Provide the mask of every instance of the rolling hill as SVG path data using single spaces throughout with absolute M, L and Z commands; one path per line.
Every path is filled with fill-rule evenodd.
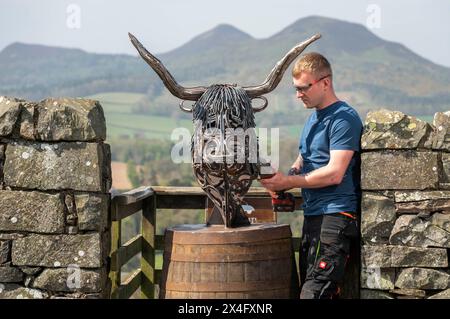
M 415 115 L 431 115 L 436 111 L 447 110 L 450 97 L 450 68 L 437 65 L 419 56 L 401 44 L 383 40 L 361 25 L 329 18 L 313 16 L 297 21 L 267 39 L 256 39 L 230 25 L 221 25 L 199 35 L 183 45 L 158 57 L 182 85 L 208 85 L 216 83 L 237 83 L 242 86 L 260 84 L 276 62 L 293 46 L 315 33 L 321 33 L 323 37 L 307 49 L 317 51 L 326 55 L 332 64 L 335 76 L 335 86 L 340 96 L 354 105 L 363 116 L 370 109 L 382 107 L 391 108 Z M 10 95 L 36 100 L 49 96 L 84 96 L 107 92 L 119 92 L 144 93 L 146 97 L 136 102 L 132 112 L 175 117 L 190 117 L 182 114 L 176 106 L 179 101 L 170 95 L 154 72 L 138 56 L 88 53 L 82 50 L 18 43 L 13 43 L 0 52 L 0 67 L 4 76 L 0 77 L 0 95 Z M 288 72 L 275 92 L 268 95 L 270 106 L 260 117 L 259 125 L 294 125 L 302 121 L 306 115 L 294 97 Z M 141 37 L 141 42 L 152 52 L 151 44 Z M 292 116 L 292 109 L 299 111 L 298 116 Z

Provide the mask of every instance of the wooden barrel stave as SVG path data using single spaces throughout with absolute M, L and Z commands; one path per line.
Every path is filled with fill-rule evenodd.
M 218 299 L 289 298 L 293 296 L 293 290 L 298 289 L 298 282 L 293 285 L 294 271 L 296 275 L 290 228 L 289 225 L 254 225 L 237 229 L 228 229 L 208 227 L 175 228 L 166 230 L 166 241 L 160 294 L 160 298 L 207 299 L 211 298 Z

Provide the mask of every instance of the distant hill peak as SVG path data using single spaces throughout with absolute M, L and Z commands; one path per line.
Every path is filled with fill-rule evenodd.
M 66 53 L 70 52 L 75 53 L 87 53 L 80 49 L 65 48 L 59 47 L 36 44 L 30 44 L 19 42 L 14 42 L 3 49 L 0 53 L 0 57 L 7 58 L 9 57 L 14 58 L 31 58 L 38 57 L 40 58 L 45 57 L 49 57 Z
M 312 22 L 331 23 L 341 22 L 348 23 L 352 23 L 345 20 L 341 20 L 339 19 L 321 16 L 316 15 L 313 15 L 301 18 L 300 18 L 291 24 L 295 24 L 299 22 Z
M 205 32 L 200 34 L 176 49 L 165 54 L 165 56 L 177 56 L 192 53 L 197 54 L 206 50 L 212 49 L 220 47 L 225 47 L 255 40 L 253 37 L 231 25 L 227 24 L 220 24 Z
M 219 24 L 214 28 L 199 35 L 191 41 L 209 41 L 214 40 L 214 42 L 223 40 L 225 41 L 232 40 L 236 41 L 237 40 L 244 40 L 253 39 L 250 35 L 242 31 L 231 25 L 227 24 Z
M 379 38 L 362 24 L 333 18 L 318 16 L 309 16 L 307 17 L 301 18 L 292 23 L 275 35 L 273 36 L 283 35 L 281 34 L 296 32 L 305 32 L 313 34 L 317 32 L 322 32 L 329 36 L 331 36 L 336 33 L 348 32 L 352 34 L 359 34 L 363 33 L 365 37 L 366 36 L 372 40 L 382 40 Z
M 322 34 L 322 39 L 317 41 L 316 48 L 324 54 L 328 54 L 334 56 L 343 52 L 352 55 L 359 55 L 367 51 L 378 47 L 387 45 L 389 43 L 381 39 L 362 24 L 355 23 L 337 19 L 317 16 L 311 16 L 299 19 L 271 37 L 270 40 L 274 42 L 280 41 L 280 39 L 290 39 L 297 36 L 299 40 L 303 40 L 317 33 Z

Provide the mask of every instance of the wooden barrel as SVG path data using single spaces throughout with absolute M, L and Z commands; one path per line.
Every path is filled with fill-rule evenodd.
M 167 229 L 165 235 L 165 246 L 163 266 L 160 287 L 160 298 L 226 299 L 265 298 L 298 298 L 298 279 L 292 243 L 292 235 L 289 225 L 262 224 L 236 228 L 225 228 L 221 226 L 207 226 L 202 225 L 182 225 Z

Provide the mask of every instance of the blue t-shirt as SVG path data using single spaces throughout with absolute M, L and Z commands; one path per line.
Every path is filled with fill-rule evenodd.
M 346 211 L 351 212 L 357 212 L 359 207 L 360 187 L 360 140 L 363 126 L 360 118 L 357 112 L 345 102 L 339 101 L 321 110 L 316 110 L 308 119 L 303 129 L 300 141 L 299 151 L 303 159 L 303 165 L 301 173 L 305 174 L 327 165 L 330 159 L 330 150 L 353 150 L 355 152 L 341 183 L 338 185 L 333 185 L 321 188 L 302 188 L 302 194 L 304 202 L 301 207 L 304 211 L 304 215 L 320 215 Z

